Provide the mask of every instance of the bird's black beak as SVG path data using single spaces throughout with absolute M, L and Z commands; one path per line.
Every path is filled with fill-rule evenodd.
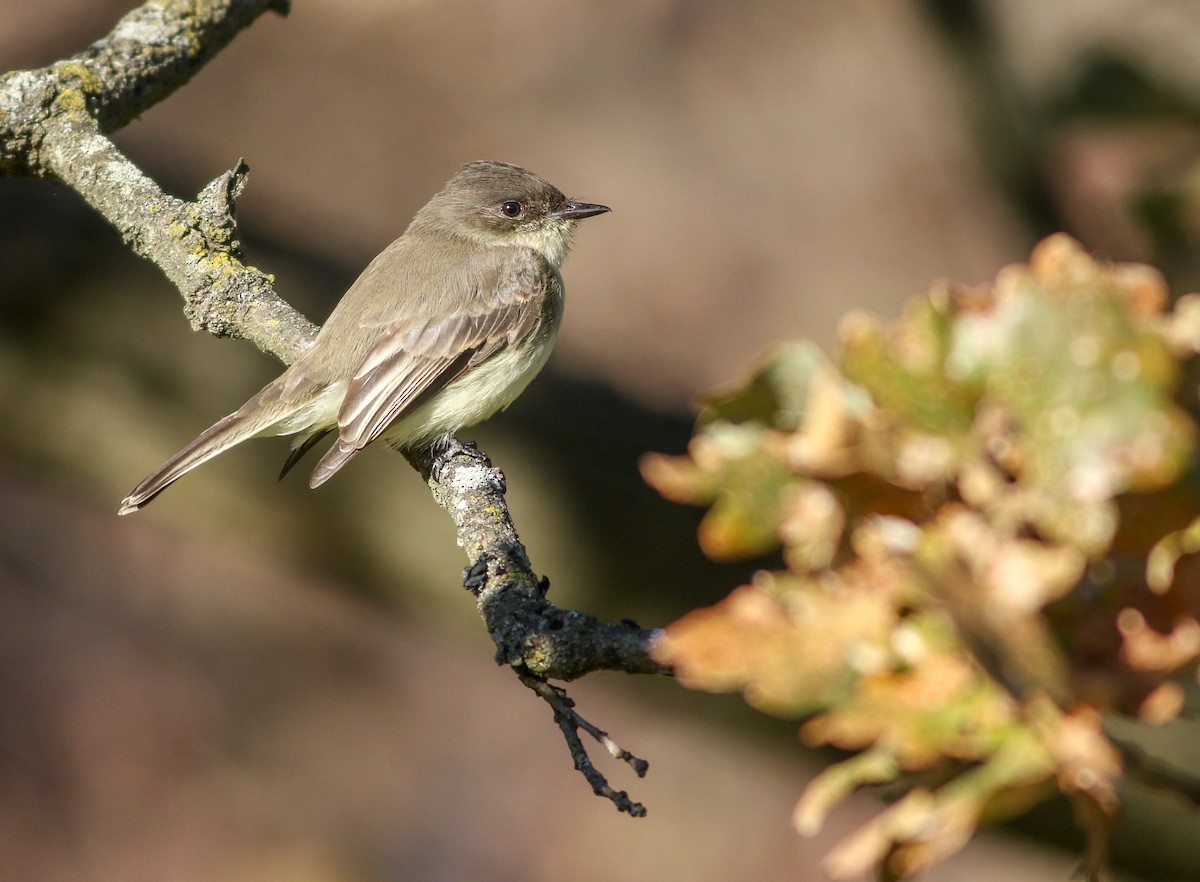
M 607 212 L 611 210 L 608 206 L 597 204 L 578 202 L 571 199 L 558 214 L 565 219 L 575 220 L 593 216 Z

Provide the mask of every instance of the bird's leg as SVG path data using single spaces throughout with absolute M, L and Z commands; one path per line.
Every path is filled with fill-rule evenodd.
M 463 442 L 454 435 L 448 432 L 433 442 L 431 446 L 431 458 L 430 475 L 440 484 L 443 472 L 453 457 L 462 454 L 481 462 L 490 465 L 490 461 L 486 454 L 479 450 L 475 442 Z

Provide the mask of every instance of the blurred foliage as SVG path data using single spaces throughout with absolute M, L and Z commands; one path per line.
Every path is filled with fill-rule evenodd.
M 731 559 L 781 549 L 785 570 L 760 573 L 714 606 L 694 611 L 669 627 L 658 652 L 688 688 L 741 691 L 753 707 L 803 721 L 803 740 L 852 753 L 807 786 L 793 818 L 801 833 L 815 833 L 835 804 L 859 787 L 895 783 L 905 794 L 834 849 L 825 868 L 839 879 L 879 866 L 885 879 L 913 874 L 962 847 L 979 825 L 1010 818 L 1060 792 L 1070 799 L 1089 837 L 1088 874 L 1099 875 L 1128 757 L 1105 732 L 1102 715 L 1127 714 L 1155 724 L 1172 720 L 1182 707 L 1181 677 L 1194 676 L 1200 654 L 1200 597 L 1194 589 L 1200 534 L 1190 471 L 1197 433 L 1194 419 L 1176 400 L 1182 365 L 1200 349 L 1200 294 L 1182 297 L 1171 312 L 1161 276 L 1148 266 L 1098 264 L 1065 235 L 1041 242 L 1027 265 L 1009 266 L 984 288 L 940 286 L 912 300 L 898 321 L 857 313 L 844 319 L 835 360 L 805 342 L 778 345 L 745 383 L 707 401 L 686 457 L 646 456 L 644 477 L 670 500 L 709 507 L 700 530 L 700 545 L 714 559 Z

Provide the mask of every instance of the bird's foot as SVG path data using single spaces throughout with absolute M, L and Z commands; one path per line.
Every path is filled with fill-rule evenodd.
M 458 455 L 465 455 L 490 466 L 490 461 L 486 454 L 479 450 L 474 441 L 465 442 L 461 441 L 452 434 L 448 433 L 434 442 L 431 448 L 432 458 L 430 469 L 430 474 L 436 482 L 440 483 L 445 470 L 452 458 Z

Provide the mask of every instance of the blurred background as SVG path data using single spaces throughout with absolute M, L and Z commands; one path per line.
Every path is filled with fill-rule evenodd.
M 693 397 L 735 377 L 775 339 L 805 336 L 831 343 L 839 316 L 852 307 L 891 312 L 939 277 L 981 283 L 1047 233 L 1065 229 L 1102 257 L 1156 262 L 1179 294 L 1200 285 L 1200 5 L 1174 0 L 742 0 L 615 0 L 606 4 L 534 0 L 296 0 L 290 17 L 265 16 L 179 92 L 114 137 L 167 190 L 187 198 L 243 156 L 253 171 L 238 210 L 250 262 L 277 276 L 280 293 L 318 322 L 365 265 L 463 162 L 486 157 L 526 165 L 572 195 L 614 207 L 581 227 L 565 270 L 570 305 L 551 367 L 510 410 L 471 434 L 507 473 L 514 518 L 557 603 L 658 625 L 724 595 L 755 567 L 711 564 L 695 548 L 697 513 L 665 503 L 638 478 L 638 455 L 686 446 Z M 823 879 L 819 857 L 877 806 L 853 801 L 817 840 L 799 840 L 790 826 L 791 805 L 824 756 L 798 752 L 794 724 L 757 717 L 735 697 L 685 695 L 670 682 L 600 674 L 572 687 L 582 712 L 652 764 L 644 782 L 609 763 L 613 783 L 649 805 L 649 817 L 631 821 L 588 793 L 546 709 L 491 659 L 492 646 L 459 580 L 464 557 L 421 481 L 396 455 L 373 450 L 315 493 L 297 476 L 277 484 L 286 440 L 249 442 L 185 478 L 144 513 L 118 520 L 117 502 L 148 471 L 281 370 L 249 345 L 190 332 L 173 289 L 70 191 L 41 181 L 0 180 L 0 666 L 0 880 L 424 880 Z M 1068 879 L 1080 848 L 1066 804 L 1052 803 L 1015 830 L 985 834 L 928 879 Z M 40 66 L 81 49 L 110 30 L 131 0 L 0 0 L 0 70 Z M 1189 807 L 1134 792 L 1115 839 L 1120 878 L 1191 879 L 1200 875 L 1200 824 Z

